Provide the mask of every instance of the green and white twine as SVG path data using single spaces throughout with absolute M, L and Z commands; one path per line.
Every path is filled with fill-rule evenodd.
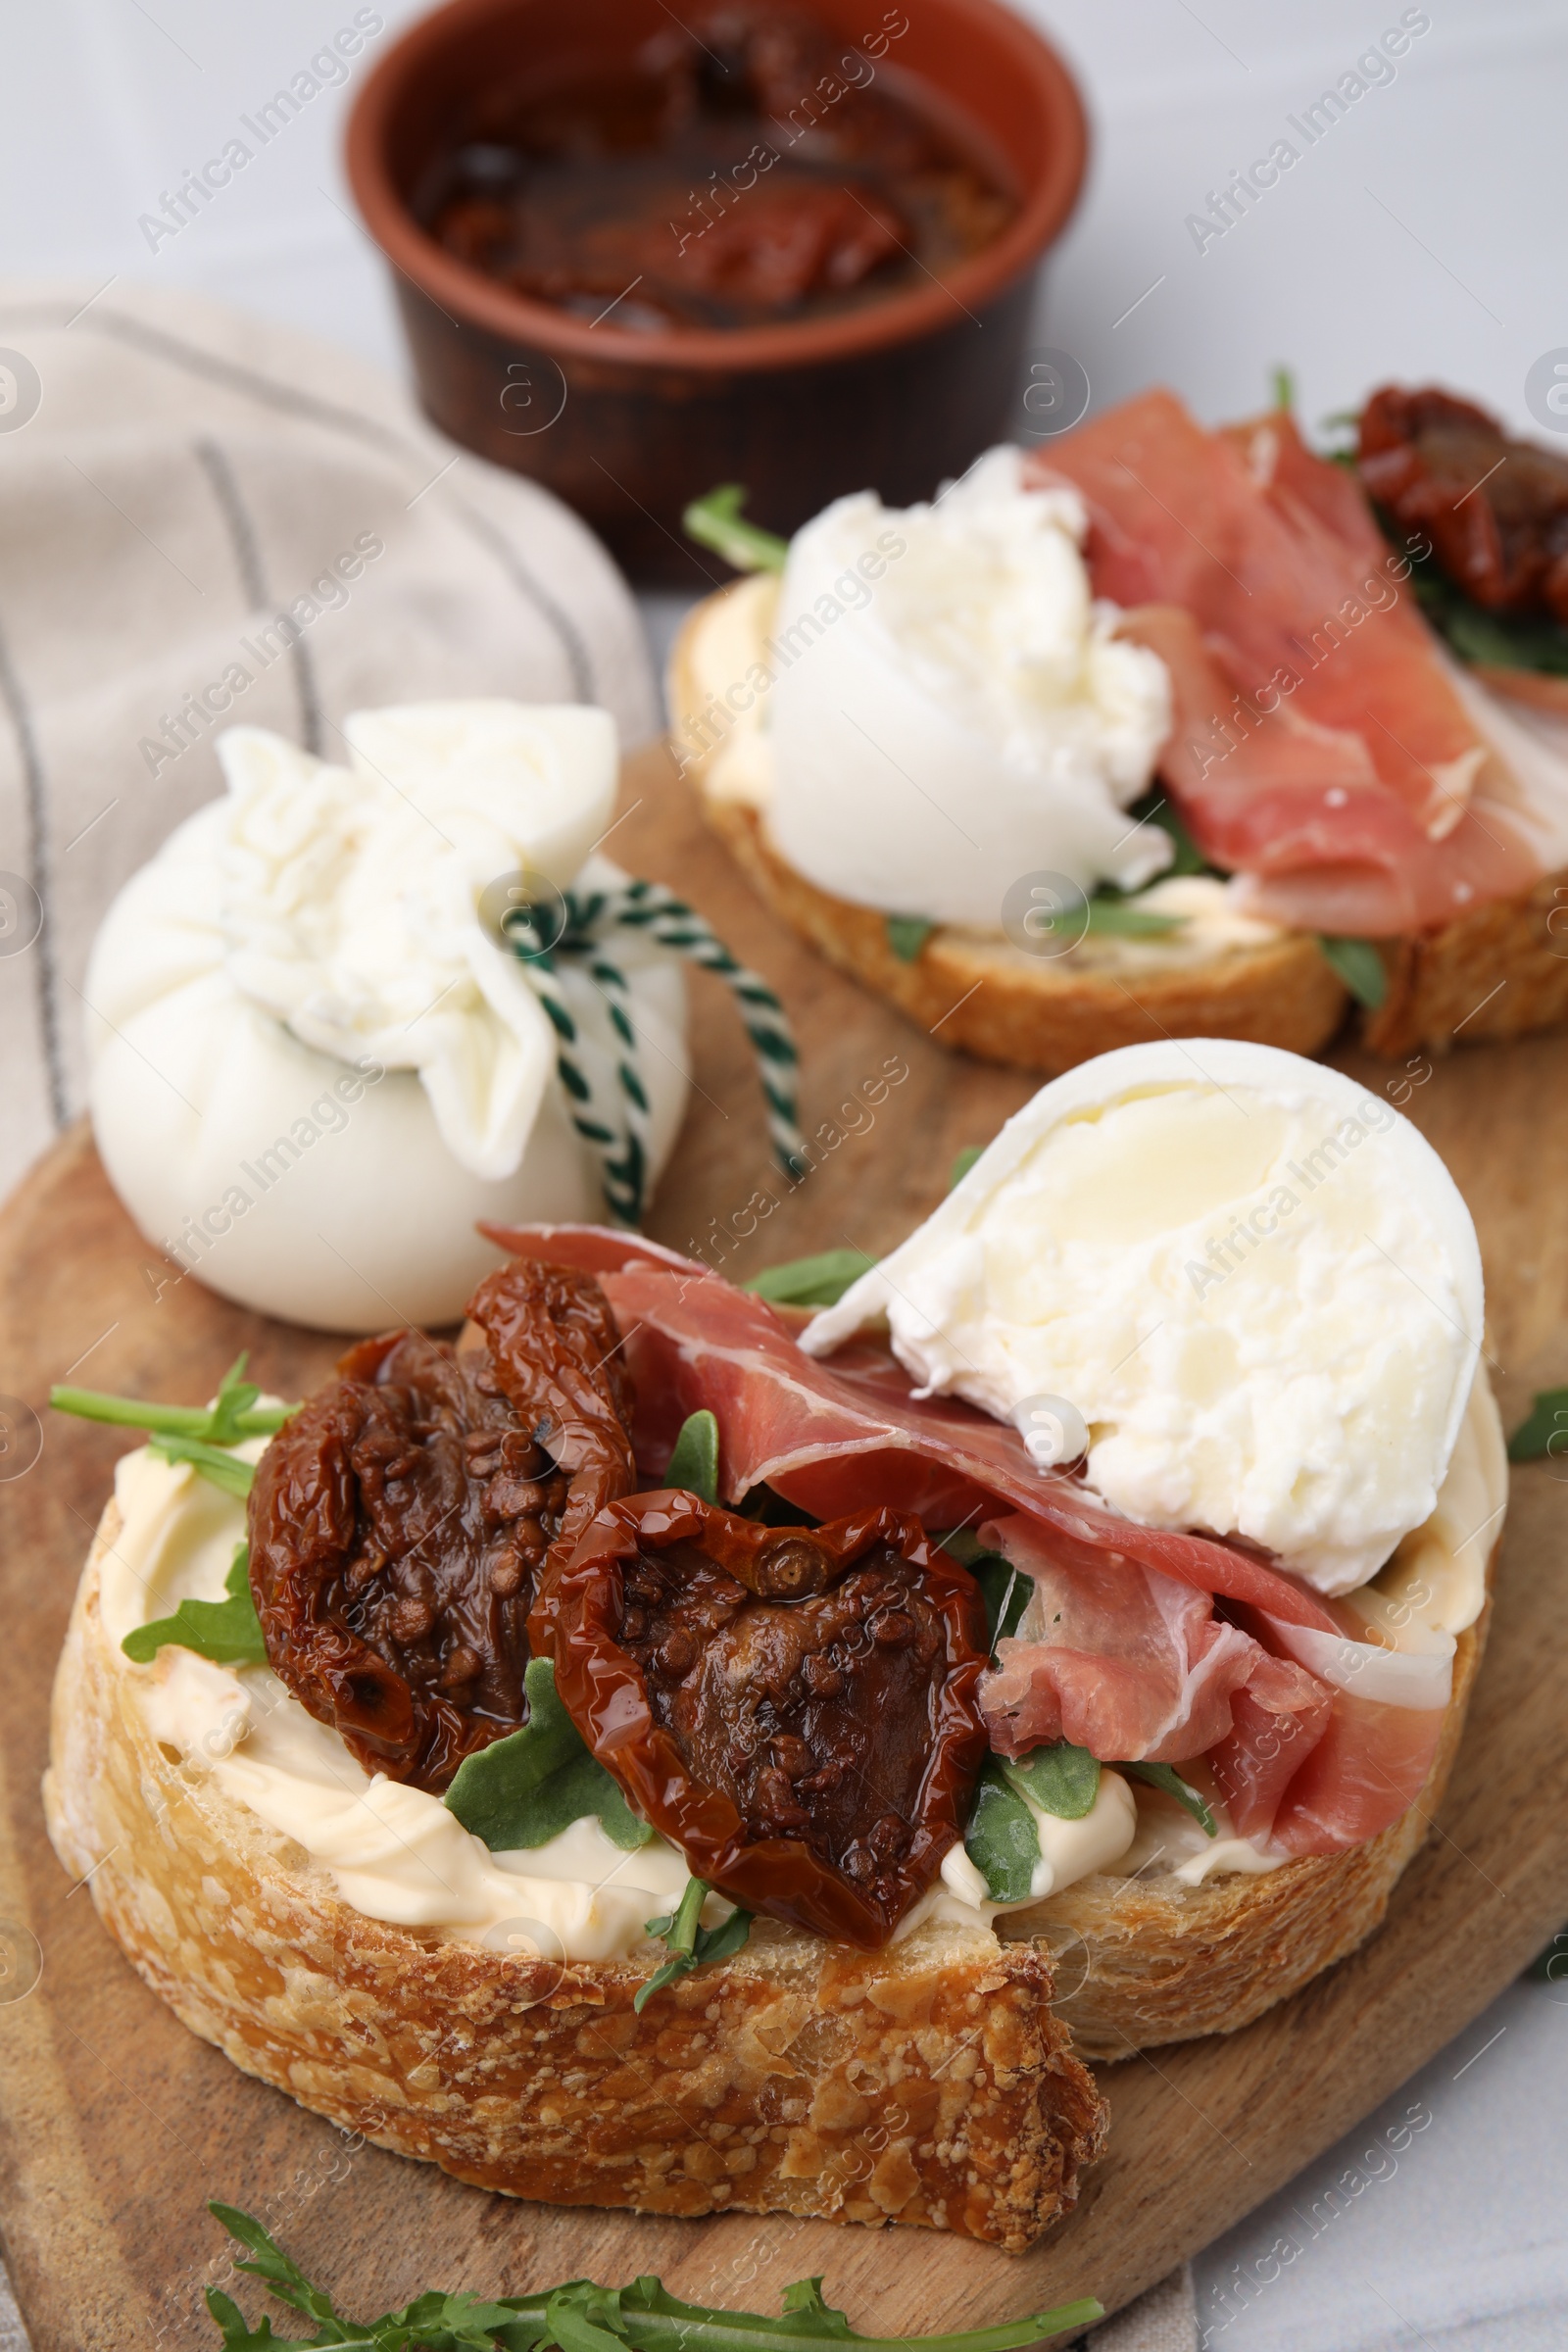
M 774 1154 L 786 1174 L 798 1178 L 809 1165 L 797 1120 L 795 1083 L 798 1055 L 788 1018 L 776 995 L 760 976 L 740 963 L 697 911 L 662 886 L 637 878 L 618 888 L 560 893 L 559 904 L 509 907 L 500 928 L 517 956 L 557 1034 L 557 1068 L 575 1129 L 597 1155 L 607 1201 L 618 1222 L 638 1224 L 646 1205 L 649 1172 L 650 1102 L 640 1067 L 629 982 L 606 946 L 617 928 L 641 933 L 662 948 L 721 976 L 728 984 L 756 1054 Z M 603 995 L 617 1047 L 612 1100 L 594 1086 L 577 1054 L 578 1028 L 560 985 L 557 964 L 563 956 L 576 959 Z

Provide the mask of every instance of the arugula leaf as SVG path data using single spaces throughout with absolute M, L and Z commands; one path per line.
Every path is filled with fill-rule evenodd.
M 536 1657 L 525 1668 L 524 1685 L 530 1715 L 524 1727 L 464 1759 L 443 1800 L 459 1821 L 494 1852 L 537 1848 L 585 1816 L 597 1816 L 608 1837 L 622 1850 L 633 1851 L 649 1842 L 656 1833 L 631 1811 L 617 1784 L 587 1747 L 556 1690 L 554 1665 Z
M 216 2202 L 208 2207 L 235 2239 L 252 2253 L 253 2260 L 235 2262 L 237 2270 L 262 2279 L 276 2298 L 319 2325 L 309 2338 L 278 2338 L 265 2316 L 253 2332 L 230 2298 L 217 2289 L 207 2289 L 207 2304 L 222 2334 L 224 2352 L 313 2352 L 322 2346 L 356 2347 L 358 2352 L 495 2352 L 498 2335 L 510 2345 L 516 2315 L 514 2305 L 431 2290 L 402 2310 L 363 2327 L 344 2320 L 327 2295 L 316 2288 L 258 2222 L 238 2210 Z
M 221 2334 L 223 2352 L 313 2352 L 313 2347 L 335 2339 L 318 2335 L 310 2339 L 277 2337 L 272 2330 L 270 2320 L 264 2315 L 254 2331 L 232 2300 L 219 2289 L 207 2287 L 205 2297 L 209 2310 Z
M 1507 1449 L 1509 1461 L 1521 1462 L 1544 1458 L 1559 1458 L 1568 1453 L 1568 1387 L 1539 1392 L 1534 1399 L 1531 1413 L 1509 1440 Z
M 831 2334 L 836 2340 L 851 2340 L 853 2333 L 843 2313 L 827 2305 L 822 2294 L 822 2275 L 791 2283 L 783 2290 L 782 2309 L 786 2318 L 799 2318 L 809 2323 L 822 2323 L 819 2329 L 813 2326 L 809 2331 Z
M 1374 509 L 1385 535 L 1402 558 L 1412 563 L 1411 583 L 1425 616 L 1464 662 L 1559 675 L 1568 673 L 1568 627 L 1545 615 L 1518 615 L 1495 612 L 1480 605 L 1444 573 L 1434 555 L 1410 560 L 1396 524 L 1382 511 Z
M 950 1175 L 948 1188 L 950 1192 L 955 1189 L 982 1155 L 987 1147 L 978 1145 L 963 1148 L 956 1154 Z
M 50 1393 L 51 1407 L 79 1417 L 220 1446 L 231 1446 L 250 1436 L 274 1434 L 300 1408 L 299 1404 L 259 1407 L 260 1389 L 241 1380 L 249 1355 L 243 1351 L 225 1374 L 213 1406 L 189 1407 L 153 1403 L 67 1386 L 55 1386 Z
M 329 2297 L 313 2285 L 290 2257 L 285 2255 L 260 2223 L 239 2209 L 212 2201 L 208 2207 L 232 2238 L 247 2249 L 253 2259 L 235 2262 L 236 2269 L 263 2279 L 276 2298 L 305 2316 L 331 2325 L 339 2319 Z
M 1015 1760 L 990 1754 L 983 1764 L 964 1850 L 985 1878 L 992 1901 L 1022 1902 L 1031 1894 L 1034 1869 L 1041 1857 L 1040 1830 L 1034 1807 L 1060 1819 L 1081 1820 L 1091 1811 L 1099 1791 L 1101 1767 L 1088 1750 L 1060 1740 Z
M 50 1391 L 51 1407 L 81 1417 L 148 1431 L 148 1449 L 174 1463 L 187 1463 L 220 1489 L 242 1500 L 249 1496 L 254 1475 L 253 1467 L 226 1450 L 249 1437 L 273 1434 L 300 1408 L 299 1404 L 259 1407 L 260 1389 L 241 1378 L 249 1356 L 243 1351 L 225 1374 L 213 1406 L 200 1408 L 154 1404 L 93 1391 L 58 1386 Z
M 1215 874 L 1219 870 L 1207 862 L 1192 839 L 1168 795 L 1161 786 L 1154 786 L 1133 803 L 1127 812 L 1135 824 L 1152 823 L 1167 834 L 1172 841 L 1174 854 L 1170 862 L 1162 871 L 1160 879 L 1198 874 Z M 1112 896 L 1113 886 L 1106 884 L 1098 897 Z
M 927 940 L 938 926 L 932 920 L 918 916 L 888 914 L 885 918 L 885 933 L 892 952 L 899 960 L 908 963 L 916 959 Z
M 846 1247 L 765 1268 L 743 1285 L 746 1290 L 773 1303 L 820 1306 L 834 1305 L 857 1279 L 878 1261 L 863 1252 Z
M 174 1464 L 187 1463 L 224 1492 L 241 1500 L 248 1498 L 254 1479 L 254 1467 L 236 1455 L 199 1439 L 174 1434 L 155 1433 L 148 1437 L 148 1449 Z
M 764 569 L 782 573 L 788 554 L 788 541 L 745 519 L 740 512 L 750 494 L 743 485 L 726 484 L 688 504 L 682 515 L 683 528 L 690 537 L 718 554 L 736 569 L 747 573 Z
M 1025 1901 L 1031 1894 L 1034 1870 L 1041 1857 L 1039 1827 L 1031 1807 L 1004 1777 L 999 1759 L 989 1754 L 983 1763 L 965 1841 L 965 1852 L 984 1877 L 991 1901 L 1008 1903 Z
M 708 1883 L 692 1876 L 675 1912 L 646 1922 L 647 1934 L 662 1938 L 672 1955 L 637 1992 L 632 2007 L 639 2014 L 655 1992 L 682 1978 L 698 1966 L 731 1957 L 747 1943 L 754 1914 L 738 1907 L 717 1929 L 704 1930 L 699 1923 L 702 1907 L 710 1888 Z
M 705 1408 L 686 1417 L 664 1473 L 664 1486 L 693 1494 L 710 1504 L 717 1504 L 719 1436 L 716 1418 L 711 1410 Z
M 1041 1810 L 1060 1819 L 1075 1820 L 1088 1816 L 1099 1792 L 1101 1766 L 1089 1750 L 1060 1740 L 1015 1759 L 996 1758 L 1001 1774 L 1018 1793 L 1029 1795 Z
M 1381 1005 L 1387 995 L 1388 973 L 1381 955 L 1374 943 L 1360 938 L 1318 935 L 1320 952 L 1359 1003 L 1373 1010 Z
M 137 1664 L 150 1663 L 160 1647 L 173 1642 L 218 1663 L 267 1663 L 267 1651 L 250 1588 L 248 1544 L 237 1544 L 225 1582 L 226 1600 L 216 1602 L 187 1597 L 180 1601 L 173 1615 L 133 1628 L 122 1641 L 122 1651 Z
M 1210 1838 L 1219 1833 L 1212 1811 L 1200 1792 L 1180 1777 L 1172 1765 L 1156 1762 L 1135 1761 L 1118 1763 L 1113 1769 L 1142 1780 L 1171 1795 L 1197 1820 Z
M 970 1528 L 961 1526 L 938 1539 L 940 1547 L 970 1570 L 981 1591 L 987 1611 L 988 1637 L 993 1656 L 1001 1639 L 1014 1635 L 1025 1611 L 1032 1587 L 1029 1578 L 1015 1569 L 1002 1554 L 985 1548 Z
M 1161 913 L 1139 907 L 1130 897 L 1098 893 L 1088 901 L 1086 930 L 1089 935 L 1123 937 L 1135 939 L 1163 937 L 1186 927 L 1191 917 L 1184 915 Z M 1062 917 L 1063 927 L 1068 927 L 1077 917 Z
M 1092 2298 L 985 2328 L 932 2336 L 886 2338 L 860 2335 L 822 2296 L 820 2277 L 786 2287 L 777 2318 L 685 2303 L 666 2291 L 658 2278 L 644 2275 L 616 2290 L 580 2278 L 534 2294 L 484 2302 L 469 2295 L 427 2292 L 399 2312 L 363 2325 L 347 2321 L 280 2250 L 260 2224 L 232 2207 L 214 2203 L 208 2208 L 256 2258 L 236 2267 L 265 2280 L 276 2297 L 321 2324 L 309 2339 L 278 2339 L 265 2318 L 253 2332 L 228 2297 L 210 2287 L 206 2300 L 223 2334 L 224 2352 L 313 2352 L 329 2344 L 348 2352 L 620 2352 L 629 2345 L 637 2352 L 801 2352 L 802 2346 L 858 2346 L 860 2352 L 1020 2352 L 1044 2338 L 1090 2325 L 1103 2316 L 1102 2306 Z
M 1294 371 L 1283 365 L 1276 365 L 1270 372 L 1273 408 L 1288 413 L 1294 411 L 1296 404 L 1296 384 Z
M 981 1590 L 986 1608 L 991 1646 L 994 1656 L 1002 1639 L 1014 1637 L 1027 1607 L 1032 1589 L 1031 1581 L 1002 1555 L 992 1553 L 984 1555 L 974 1563 L 972 1572 Z

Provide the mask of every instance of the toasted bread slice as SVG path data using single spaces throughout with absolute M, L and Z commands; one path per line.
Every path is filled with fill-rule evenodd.
M 731 2210 L 939 2228 L 1018 2251 L 1075 2203 L 1081 2172 L 1102 2148 L 1107 2112 L 1053 2009 L 1050 1959 L 1041 1945 L 931 1925 L 874 1955 L 760 1919 L 744 1951 L 657 1992 L 639 2017 L 632 1998 L 667 1955 L 657 1943 L 631 1962 L 562 1963 L 489 1948 L 445 1931 L 408 1929 L 368 1918 L 339 1898 L 329 1873 L 151 1737 L 136 1696 L 136 1669 L 113 1647 L 100 1617 L 99 1569 L 121 1527 L 111 1500 L 82 1578 L 55 1687 L 45 1808 L 53 1844 L 141 1976 L 185 2024 L 250 2073 L 387 2149 L 430 2161 L 481 2188 L 538 2200 L 696 2217 Z
M 1202 952 L 1159 942 L 1087 942 L 1059 958 L 1033 957 L 1004 940 L 938 925 L 906 961 L 894 951 L 884 913 L 844 901 L 808 881 L 780 855 L 767 833 L 763 796 L 739 775 L 733 747 L 756 719 L 736 720 L 721 703 L 725 687 L 762 655 L 774 583 L 756 576 L 708 597 L 687 615 L 671 652 L 667 688 L 677 759 L 696 786 L 705 815 L 772 910 L 827 957 L 949 1045 L 997 1063 L 1054 1075 L 1099 1054 L 1156 1037 L 1226 1036 L 1312 1054 L 1331 1041 L 1350 1006 L 1350 995 L 1312 936 L 1281 930 L 1257 942 L 1227 941 Z M 1568 874 L 1550 874 L 1519 898 L 1479 906 L 1442 929 L 1378 945 L 1388 979 L 1384 1002 L 1361 1016 L 1365 1044 L 1390 1058 L 1447 1048 L 1456 1037 L 1507 1039 L 1568 1020 Z

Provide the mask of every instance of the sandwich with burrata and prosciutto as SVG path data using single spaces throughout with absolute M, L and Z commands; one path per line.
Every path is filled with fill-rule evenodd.
M 1568 1018 L 1563 905 L 1568 892 L 1568 574 L 1558 554 L 1568 465 L 1449 393 L 1385 386 L 1364 404 L 1354 446 L 1330 459 L 1310 450 L 1288 407 L 1211 431 L 1157 387 L 1028 451 L 999 446 L 927 505 L 889 511 L 871 490 L 838 500 L 783 543 L 743 523 L 730 490 L 693 508 L 688 523 L 754 576 L 705 599 L 687 618 L 670 662 L 671 743 L 711 822 L 773 909 L 822 953 L 953 1047 L 1031 1071 L 1058 1072 L 1116 1046 L 1168 1036 L 1224 1035 L 1316 1053 L 1358 1002 L 1365 1042 L 1384 1055 L 1525 1033 Z
M 193 2029 L 303 2103 L 492 2190 L 694 2217 L 730 2208 L 933 2226 L 1016 2250 L 1071 2205 L 1107 2122 L 1088 2061 L 1245 2025 L 1369 1936 L 1441 1800 L 1479 1660 L 1507 1494 L 1503 1446 L 1484 1366 L 1482 1267 L 1471 1218 L 1442 1160 L 1381 1095 L 1280 1050 L 1207 1039 L 1119 1051 L 1053 1082 L 1018 1112 L 908 1240 L 880 1261 L 807 1260 L 743 1287 L 634 1233 L 587 1225 L 491 1229 L 508 1261 L 478 1287 L 457 1346 L 407 1331 L 361 1343 L 304 1405 L 270 1404 L 235 1372 L 202 1412 L 60 1393 L 62 1406 L 148 1427 L 150 1445 L 121 1460 L 61 1659 L 46 1801 L 55 1845 L 139 1971 Z

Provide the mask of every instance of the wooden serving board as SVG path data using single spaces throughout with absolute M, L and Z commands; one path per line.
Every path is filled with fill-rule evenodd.
M 511 2293 L 583 2274 L 613 2283 L 652 2271 L 686 2298 L 771 2310 L 785 2282 L 815 2272 L 860 2328 L 886 2334 L 986 2324 L 1092 2292 L 1114 2309 L 1236 2221 L 1390 2093 L 1480 2011 L 1568 1917 L 1568 1618 L 1563 1571 L 1568 1491 L 1546 1464 L 1516 1473 L 1491 1642 L 1458 1766 L 1435 1835 L 1396 1891 L 1387 1926 L 1361 1952 L 1238 2035 L 1166 2049 L 1104 2069 L 1112 2143 L 1071 2219 L 1022 2258 L 942 2236 L 780 2220 L 667 2221 L 513 2203 L 350 2140 L 188 2034 L 135 1978 L 47 1846 L 39 1806 L 50 1681 L 78 1572 L 123 1439 L 44 1413 L 48 1384 L 62 1378 L 171 1400 L 201 1397 L 242 1345 L 268 1387 L 297 1396 L 325 1374 L 337 1343 L 241 1312 L 159 1265 L 116 1201 L 80 1129 L 41 1162 L 0 1218 L 0 1392 L 45 1417 L 39 1459 L 0 1482 L 0 2230 L 35 2348 L 214 2345 L 198 2289 L 228 2268 L 208 2197 L 256 2210 L 351 2315 L 377 2313 L 433 2284 Z M 653 1230 L 732 1272 L 845 1242 L 881 1251 L 937 1202 L 956 1150 L 988 1139 L 1032 1082 L 959 1060 L 829 970 L 757 905 L 658 753 L 633 763 L 614 853 L 628 866 L 678 887 L 781 989 L 804 1046 L 806 1125 L 833 1142 L 820 1167 L 741 1244 L 732 1227 L 769 1172 L 748 1047 L 718 985 L 694 982 L 696 1092 Z M 1477 1217 L 1489 1281 L 1489 1341 L 1510 1428 L 1537 1388 L 1568 1375 L 1568 1038 L 1469 1051 L 1405 1073 L 1406 1107 L 1451 1166 Z M 1346 1057 L 1368 1085 L 1405 1095 L 1398 1071 Z

